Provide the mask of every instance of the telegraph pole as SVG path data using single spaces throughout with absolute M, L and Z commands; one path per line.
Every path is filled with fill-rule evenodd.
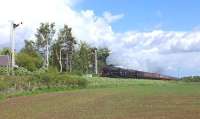
M 15 46 L 14 35 L 14 24 L 15 23 L 11 22 L 10 32 L 10 36 L 11 48 L 11 69 L 12 75 L 14 75 L 14 71 L 15 59 L 15 54 L 14 56 L 15 52 L 14 54 L 15 50 Z

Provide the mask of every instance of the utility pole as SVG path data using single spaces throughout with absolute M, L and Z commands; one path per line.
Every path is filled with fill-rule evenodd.
M 22 22 L 18 24 L 16 24 L 12 21 L 9 22 L 11 22 L 10 35 L 11 49 L 11 53 L 12 51 L 11 56 L 11 67 L 12 75 L 14 75 L 15 59 L 15 45 L 14 32 L 17 27 L 21 24 L 22 24 Z
M 14 27 L 13 29 L 14 24 L 11 20 L 10 34 L 11 50 L 11 69 L 12 75 L 14 75 L 14 71 L 15 59 L 14 53 L 15 51 L 15 47 L 14 34 Z

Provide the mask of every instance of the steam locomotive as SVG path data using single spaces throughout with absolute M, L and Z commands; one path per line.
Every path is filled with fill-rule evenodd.
M 141 71 L 135 70 L 125 69 L 111 66 L 107 66 L 103 68 L 102 71 L 102 77 L 120 78 L 128 78 L 143 79 L 161 80 L 176 80 L 177 78 L 169 76 L 158 74 L 160 73 L 153 73 Z

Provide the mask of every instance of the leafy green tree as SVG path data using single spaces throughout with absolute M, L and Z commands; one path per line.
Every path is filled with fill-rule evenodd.
M 45 48 L 47 44 L 47 39 L 48 41 L 48 43 L 50 46 L 53 39 L 55 32 L 56 32 L 55 27 L 55 23 L 41 23 L 38 29 L 37 28 L 37 33 L 35 34 L 36 38 L 36 42 L 35 44 L 38 51 L 44 50 L 44 48 Z M 43 34 L 44 40 L 42 37 Z
M 56 65 L 56 67 L 61 67 L 62 64 L 64 70 L 67 71 L 71 72 L 73 66 L 72 66 L 74 62 L 73 61 L 73 55 L 75 51 L 74 49 L 76 42 L 75 38 L 72 35 L 72 28 L 71 28 L 66 25 L 64 25 L 64 28 L 60 29 L 59 34 L 58 32 L 58 37 L 54 43 L 53 44 L 51 48 L 52 48 L 52 54 L 51 59 L 52 59 L 51 63 L 54 65 Z M 59 62 L 60 58 L 60 54 L 61 55 L 62 61 L 61 63 Z M 61 54 L 60 53 L 61 50 Z M 59 63 L 59 66 L 58 65 Z
M 60 30 L 60 35 L 59 33 L 58 39 L 59 41 L 63 41 L 64 45 L 65 43 L 64 47 L 66 50 L 66 52 L 64 54 L 66 58 L 65 65 L 66 69 L 65 67 L 65 70 L 70 72 L 72 71 L 73 57 L 74 49 L 76 42 L 75 38 L 72 36 L 72 28 L 71 28 L 66 25 L 64 25 L 64 28 Z
M 21 52 L 17 54 L 16 62 L 18 66 L 23 67 L 29 70 L 30 71 L 34 71 L 40 68 L 41 66 L 42 68 L 42 59 L 39 55 L 35 56 L 33 56 L 25 52 Z
M 34 43 L 31 41 L 25 40 L 25 47 L 17 54 L 16 58 L 16 62 L 18 66 L 23 67 L 29 70 L 30 71 L 34 71 L 42 67 L 43 62 L 42 58 L 39 53 L 38 53 L 34 47 Z
M 51 65 L 57 68 L 58 69 L 60 69 L 61 66 L 60 61 L 60 44 L 57 39 L 52 45 L 51 47 L 51 51 L 50 64 Z
M 38 53 L 35 47 L 35 42 L 34 42 L 30 40 L 25 40 L 25 42 L 24 40 L 25 44 L 24 48 L 21 49 L 21 52 L 23 52 L 33 56 L 37 56 L 38 54 Z
M 0 51 L 0 55 L 11 55 L 11 51 L 10 48 L 4 48 Z
M 101 71 L 103 67 L 105 67 L 107 64 L 106 60 L 110 53 L 110 50 L 107 48 L 101 48 L 97 50 L 98 60 L 98 71 Z
M 89 67 L 91 60 L 91 52 L 90 48 L 86 43 L 82 42 L 81 42 L 80 46 L 79 59 L 80 59 L 79 62 L 80 70 L 84 73 L 88 73 L 89 71 Z

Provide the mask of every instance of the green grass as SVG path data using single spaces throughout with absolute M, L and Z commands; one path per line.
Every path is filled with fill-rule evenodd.
M 28 119 L 44 119 L 48 118 L 59 119 L 123 119 L 200 119 L 200 101 L 200 83 L 191 83 L 172 81 L 141 80 L 110 79 L 110 78 L 97 78 L 88 78 L 89 83 L 87 88 L 85 89 L 68 90 L 62 89 L 45 89 L 36 93 L 20 95 L 20 97 L 12 98 L 7 99 L 0 102 L 0 119 L 19 119 L 23 118 Z
M 101 88 L 108 87 L 106 88 L 111 87 L 109 88 L 114 87 L 112 88 L 117 87 L 124 87 L 135 86 L 156 85 L 160 85 L 163 86 L 161 85 L 175 84 L 180 82 L 174 81 L 166 81 L 150 80 L 143 80 L 139 79 L 141 80 L 131 79 L 124 79 L 116 78 L 118 79 L 112 78 L 105 78 L 99 77 L 95 77 L 93 78 L 88 78 L 89 84 L 89 86 L 87 87 L 94 88 Z
M 88 84 L 86 88 L 88 89 L 101 88 L 115 88 L 134 87 L 138 87 L 142 86 L 144 90 L 147 87 L 155 87 L 155 86 L 160 88 L 161 91 L 163 87 L 168 89 L 172 91 L 172 90 L 177 91 L 177 88 L 179 88 L 182 86 L 188 85 L 185 88 L 188 86 L 191 86 L 191 84 L 195 85 L 199 85 L 199 83 L 184 82 L 176 81 L 169 81 L 151 80 L 145 80 L 129 79 L 113 78 L 97 77 L 93 77 L 91 78 L 87 78 Z M 60 87 L 55 88 L 50 87 L 52 88 L 44 88 L 38 89 L 31 91 L 24 91 L 7 94 L 0 95 L 0 100 L 5 100 L 3 99 L 9 98 L 23 96 L 28 96 L 41 94 L 46 93 L 56 92 L 60 92 L 72 90 L 77 90 L 82 89 L 84 88 L 78 88 Z M 184 89 L 183 91 L 185 91 Z M 187 91 L 189 91 L 188 89 Z

